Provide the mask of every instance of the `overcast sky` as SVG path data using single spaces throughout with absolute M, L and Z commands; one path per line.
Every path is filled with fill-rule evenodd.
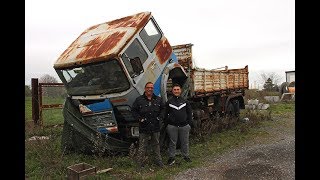
M 29 85 L 32 78 L 40 78 L 43 74 L 48 74 L 58 78 L 53 68 L 53 64 L 66 48 L 87 28 L 94 25 L 145 11 L 150 11 L 172 46 L 173 45 L 193 43 L 193 55 L 196 67 L 211 69 L 226 66 L 230 68 L 242 68 L 248 65 L 250 86 L 254 81 L 259 81 L 258 77 L 260 73 L 275 72 L 285 80 L 285 71 L 295 71 L 295 0 L 213 0 L 209 1 L 191 0 L 163 0 L 159 1 L 143 0 L 92 0 L 88 1 L 80 0 L 26 0 L 25 6 L 25 83 Z

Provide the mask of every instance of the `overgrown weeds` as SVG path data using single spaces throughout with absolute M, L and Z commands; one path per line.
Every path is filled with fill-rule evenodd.
M 257 126 L 258 126 L 261 121 L 272 120 L 271 113 L 271 111 L 269 110 L 259 110 L 245 109 L 241 114 L 241 118 L 240 122 L 239 127 L 240 132 L 245 133 L 247 133 L 248 132 L 250 128 Z
M 229 149 L 242 144 L 251 139 L 258 137 L 267 137 L 269 133 L 258 128 L 265 125 L 263 122 L 268 121 L 267 125 L 272 123 L 273 127 L 277 123 L 278 125 L 285 126 L 279 121 L 274 121 L 274 116 L 281 117 L 294 114 L 295 105 L 294 102 L 281 103 L 271 104 L 269 110 L 242 110 L 240 116 L 232 126 L 223 126 L 234 119 L 212 117 L 209 121 L 203 121 L 203 125 L 206 126 L 208 133 L 202 133 L 201 138 L 197 139 L 193 137 L 190 142 L 190 151 L 191 163 L 185 163 L 179 155 L 177 157 L 177 162 L 173 167 L 165 166 L 165 168 L 161 169 L 150 164 L 142 171 L 138 171 L 136 165 L 134 152 L 129 156 L 103 156 L 79 154 L 75 153 L 68 154 L 64 154 L 61 149 L 61 141 L 62 127 L 37 129 L 31 132 L 26 129 L 25 156 L 25 171 L 27 179 L 65 179 L 67 167 L 74 164 L 85 162 L 94 166 L 99 170 L 112 167 L 113 168 L 110 172 L 96 175 L 92 179 L 167 179 L 177 173 L 193 167 L 203 166 L 208 157 L 213 157 Z M 31 136 L 46 136 L 50 138 L 43 140 L 28 141 Z M 166 151 L 161 154 L 165 163 L 168 158 L 167 155 Z M 244 120 L 246 118 L 249 120 Z

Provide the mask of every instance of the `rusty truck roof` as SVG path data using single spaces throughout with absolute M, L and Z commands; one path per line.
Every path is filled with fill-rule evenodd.
M 142 29 L 147 22 L 151 16 L 151 12 L 142 12 L 137 14 L 125 17 L 107 22 L 92 26 L 85 30 L 59 57 L 54 64 L 54 68 L 60 69 L 61 68 L 65 68 L 75 66 L 82 64 L 86 64 L 94 62 L 97 62 L 114 57 L 118 55 L 122 49 L 138 31 Z

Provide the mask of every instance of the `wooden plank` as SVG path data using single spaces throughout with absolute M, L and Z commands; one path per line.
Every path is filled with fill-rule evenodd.
M 108 169 L 99 170 L 98 169 L 97 174 L 104 173 L 112 170 L 114 168 L 106 168 Z

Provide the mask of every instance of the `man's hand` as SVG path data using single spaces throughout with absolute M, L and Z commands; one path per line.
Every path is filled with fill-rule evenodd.
M 140 122 L 142 123 L 147 119 L 143 118 L 139 120 L 141 121 Z

